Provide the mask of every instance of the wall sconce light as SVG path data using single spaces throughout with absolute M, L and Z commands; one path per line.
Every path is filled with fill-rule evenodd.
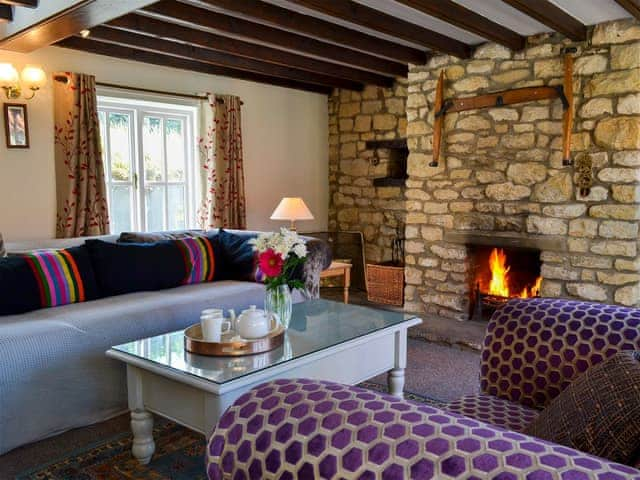
M 0 86 L 5 92 L 6 97 L 13 100 L 19 98 L 24 90 L 30 90 L 32 95 L 23 97 L 27 100 L 34 98 L 36 94 L 47 82 L 46 74 L 41 67 L 32 65 L 27 65 L 22 71 L 20 75 L 14 66 L 9 63 L 0 63 Z

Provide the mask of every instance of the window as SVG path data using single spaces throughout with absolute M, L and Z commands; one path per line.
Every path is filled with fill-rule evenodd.
M 195 223 L 194 213 L 195 188 L 194 181 L 195 117 L 196 107 L 98 96 L 98 108 L 112 233 L 135 230 L 146 231 L 174 230 L 192 227 Z

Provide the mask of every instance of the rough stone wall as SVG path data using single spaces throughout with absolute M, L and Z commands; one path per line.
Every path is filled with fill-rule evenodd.
M 373 178 L 386 177 L 389 166 L 389 150 L 368 150 L 364 142 L 371 140 L 406 138 L 406 83 L 407 79 L 398 79 L 392 89 L 368 86 L 361 92 L 335 90 L 329 101 L 329 185 L 330 191 L 329 230 L 362 231 L 365 239 L 365 252 L 367 261 L 378 262 L 391 260 L 391 246 L 398 226 L 402 228 L 406 211 L 403 196 L 403 189 L 399 187 L 373 187 Z
M 597 25 L 591 33 L 591 42 L 573 44 L 557 34 L 531 37 L 525 50 L 515 53 L 492 43 L 478 48 L 472 60 L 462 60 L 447 56 L 434 57 L 426 66 L 410 66 L 407 105 L 409 156 L 409 177 L 405 194 L 407 251 L 405 309 L 425 311 L 454 318 L 466 318 L 468 307 L 467 251 L 463 243 L 446 240 L 450 232 L 469 232 L 517 237 L 554 239 L 554 246 L 542 248 L 543 296 L 569 297 L 640 306 L 638 239 L 640 208 L 640 24 L 633 20 Z M 433 107 L 437 77 L 443 68 L 446 74 L 445 97 L 462 97 L 526 86 L 562 84 L 563 68 L 561 49 L 570 44 L 578 48 L 574 69 L 575 117 L 571 157 L 587 156 L 592 160 L 594 184 L 588 197 L 581 197 L 576 184 L 577 168 L 562 166 L 562 107 L 559 100 L 528 103 L 498 108 L 446 114 L 440 167 L 428 167 L 432 157 Z M 363 185 L 373 169 L 350 169 L 349 182 L 342 183 L 343 173 L 338 178 L 339 185 Z M 368 227 L 361 217 L 342 208 L 343 222 L 353 228 Z M 363 153 L 354 136 L 355 145 L 341 144 L 351 159 Z M 373 210 L 383 217 L 385 205 L 371 198 Z M 338 186 L 336 205 L 344 202 Z

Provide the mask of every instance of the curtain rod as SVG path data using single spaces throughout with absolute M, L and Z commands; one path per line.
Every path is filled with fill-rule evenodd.
M 96 82 L 97 87 L 98 86 L 127 90 L 139 92 L 172 96 L 186 98 L 203 100 L 201 99 L 207 99 L 209 95 L 188 94 L 173 92 L 168 92 L 157 90 L 143 88 L 137 87 L 126 86 L 108 83 L 100 82 Z M 67 79 L 65 76 L 60 75 L 53 78 L 57 81 L 66 83 Z M 222 103 L 222 99 L 217 99 L 218 103 Z M 244 102 L 241 101 L 240 104 L 244 106 Z

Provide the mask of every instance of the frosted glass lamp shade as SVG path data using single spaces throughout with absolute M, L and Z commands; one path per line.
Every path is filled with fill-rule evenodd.
M 0 63 L 0 87 L 5 88 L 16 88 L 19 84 L 19 76 L 17 70 L 9 63 Z
M 27 65 L 22 71 L 21 75 L 23 86 L 31 90 L 37 90 L 41 88 L 45 85 L 47 81 L 46 74 L 43 69 L 38 66 L 31 65 Z
M 291 221 L 291 229 L 295 230 L 294 222 L 297 220 L 312 220 L 315 218 L 304 202 L 301 197 L 284 197 L 280 202 L 270 217 L 271 220 L 287 220 Z

